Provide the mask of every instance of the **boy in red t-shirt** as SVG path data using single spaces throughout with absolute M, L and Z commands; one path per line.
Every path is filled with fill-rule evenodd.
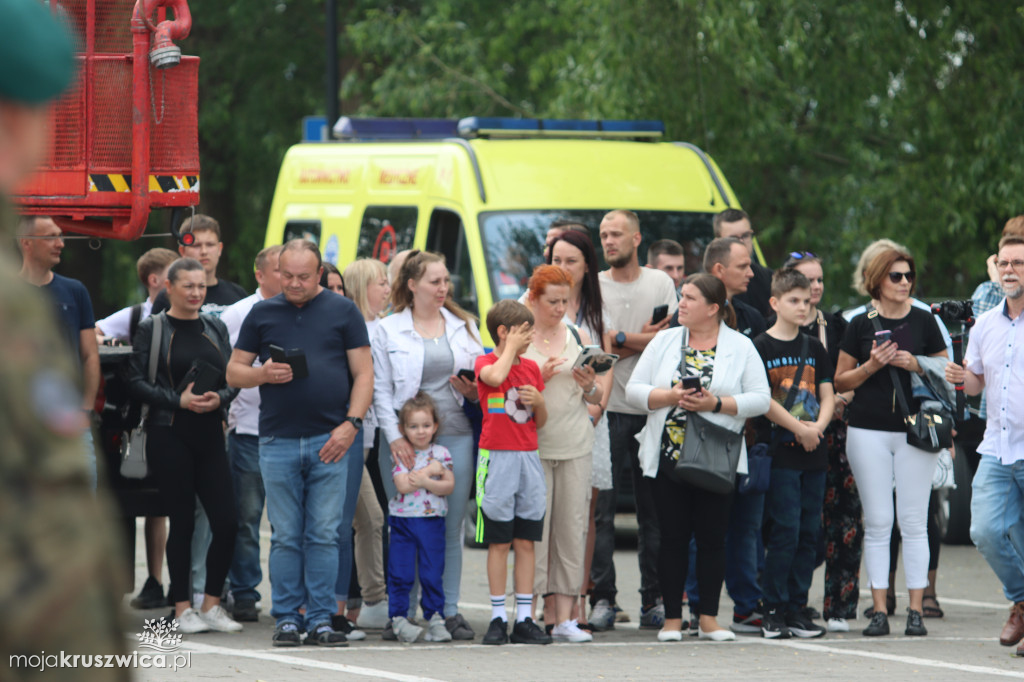
M 548 644 L 553 640 L 530 619 L 534 574 L 534 543 L 542 538 L 546 496 L 545 479 L 538 453 L 537 429 L 546 422 L 547 414 L 542 393 L 544 385 L 538 364 L 522 356 L 532 340 L 533 314 L 523 305 L 513 300 L 502 300 L 491 308 L 486 319 L 487 328 L 497 345 L 493 352 L 477 358 L 475 366 L 483 418 L 477 481 L 483 480 L 483 493 L 478 492 L 483 542 L 488 543 L 487 572 L 491 598 L 492 620 L 482 642 L 486 644 L 503 644 L 509 641 L 505 600 L 508 553 L 513 544 L 515 551 L 514 580 L 518 616 L 510 638 L 513 643 Z

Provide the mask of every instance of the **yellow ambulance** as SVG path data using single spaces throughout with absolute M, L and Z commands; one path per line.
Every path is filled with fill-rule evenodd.
M 687 272 L 699 271 L 703 248 L 712 237 L 712 215 L 740 205 L 714 160 L 693 144 L 661 141 L 665 130 L 659 121 L 604 121 L 488 118 L 473 117 L 462 119 L 340 119 L 334 129 L 338 140 L 297 144 L 287 152 L 281 167 L 266 234 L 266 245 L 278 244 L 298 236 L 317 241 L 326 260 L 342 267 L 358 257 L 375 257 L 387 262 L 399 250 L 417 248 L 444 253 L 453 279 L 453 297 L 465 308 L 480 316 L 498 299 L 520 297 L 533 267 L 542 262 L 546 230 L 553 219 L 575 219 L 590 228 L 598 256 L 602 255 L 597 230 L 602 216 L 611 209 L 626 208 L 639 214 L 643 239 L 639 252 L 643 264 L 647 245 L 661 238 L 673 238 L 686 248 Z

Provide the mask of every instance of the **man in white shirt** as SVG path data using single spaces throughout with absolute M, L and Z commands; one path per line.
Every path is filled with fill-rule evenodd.
M 608 416 L 614 489 L 599 492 L 595 513 L 596 535 L 591 575 L 595 586 L 591 594 L 592 613 L 589 622 L 598 630 L 614 628 L 616 593 L 614 559 L 614 519 L 617 491 L 617 475 L 627 464 L 631 470 L 639 529 L 638 540 L 638 557 L 641 575 L 640 627 L 659 628 L 664 624 L 664 608 L 660 601 L 660 588 L 657 578 L 657 554 L 660 537 L 653 502 L 650 479 L 645 479 L 639 467 L 637 434 L 646 424 L 646 412 L 634 408 L 625 401 L 625 387 L 640 355 L 657 333 L 668 326 L 677 299 L 674 281 L 663 271 L 639 266 L 637 251 L 642 240 L 638 216 L 631 211 L 615 210 L 605 215 L 600 225 L 600 236 L 605 259 L 610 267 L 599 275 L 604 308 L 608 311 L 609 325 L 607 332 L 620 359 L 614 369 L 613 386 L 608 405 Z M 668 313 L 657 323 L 651 323 L 654 308 L 665 305 Z
M 259 527 L 262 517 L 265 495 L 263 482 L 259 467 L 258 427 L 260 402 L 259 388 L 246 388 L 241 390 L 229 409 L 228 422 L 228 451 L 238 512 L 239 526 L 229 578 L 234 603 L 233 616 L 236 621 L 254 622 L 258 620 L 257 602 L 261 597 L 256 589 L 262 580 L 259 546 Z M 243 321 L 255 303 L 280 294 L 279 258 L 282 246 L 278 245 L 262 249 L 255 258 L 255 275 L 258 285 L 256 292 L 225 309 L 221 315 L 221 321 L 227 326 L 231 343 L 235 345 Z
M 126 343 L 130 343 L 138 323 L 150 315 L 154 299 L 164 288 L 167 270 L 172 263 L 180 257 L 169 249 L 157 247 L 149 250 L 139 257 L 136 263 L 138 278 L 147 291 L 147 299 L 140 304 L 126 307 L 101 320 L 96 322 L 96 334 L 101 342 L 108 338 L 113 338 Z
M 963 383 L 968 395 L 977 395 L 984 389 L 987 402 L 987 422 L 983 441 L 977 449 L 980 457 L 972 488 L 970 537 L 1001 582 L 1006 598 L 1013 602 L 1009 618 L 1000 635 L 1000 644 L 1011 647 L 1024 639 L 1024 527 L 1024 435 L 1024 418 L 1020 398 L 1024 393 L 1024 245 L 1024 237 L 1008 235 L 1001 238 L 996 265 L 1006 299 L 1002 304 L 981 315 L 972 331 L 963 366 L 947 363 L 945 378 L 953 384 Z M 1016 655 L 1024 656 L 1023 644 L 1016 651 Z

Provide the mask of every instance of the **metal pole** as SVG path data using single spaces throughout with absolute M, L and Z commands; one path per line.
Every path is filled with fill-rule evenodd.
M 326 81 L 327 88 L 326 117 L 327 121 L 326 128 L 327 139 L 334 139 L 333 127 L 339 116 L 339 81 L 337 48 L 338 36 L 336 0 L 326 0 L 326 24 L 325 28 L 326 44 Z

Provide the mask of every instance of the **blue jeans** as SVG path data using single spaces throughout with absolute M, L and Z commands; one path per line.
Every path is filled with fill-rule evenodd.
M 345 459 L 329 463 L 321 462 L 318 454 L 331 435 L 300 438 L 259 437 L 259 461 L 266 492 L 267 510 L 272 529 L 269 563 L 273 604 L 271 612 L 278 626 L 288 623 L 303 625 L 300 607 L 306 606 L 305 625 L 308 631 L 318 624 L 329 622 L 336 609 L 333 590 L 338 573 L 338 530 L 345 502 L 348 469 Z
M 734 613 L 739 614 L 748 614 L 756 610 L 762 595 L 758 580 L 759 548 L 760 547 L 765 493 L 746 495 L 734 494 L 726 541 L 726 573 L 725 580 L 727 591 L 734 604 Z
M 259 544 L 259 531 L 265 499 L 265 491 L 259 465 L 259 440 L 257 435 L 239 434 L 232 431 L 228 436 L 228 453 L 237 505 L 238 525 L 233 561 L 229 573 L 232 594 L 236 602 L 241 599 L 261 600 L 261 595 L 256 589 L 262 580 L 262 575 Z
M 335 586 L 335 600 L 347 602 L 351 579 L 354 553 L 353 544 L 353 523 L 362 477 L 362 472 L 364 464 L 363 437 L 362 429 L 360 429 L 348 451 L 341 461 L 346 467 L 346 488 L 341 521 L 338 528 L 338 573 Z
M 462 571 L 463 527 L 469 496 L 476 470 L 473 434 L 460 435 L 442 435 L 437 438 L 437 443 L 449 449 L 453 462 L 454 486 L 453 492 L 447 497 L 448 507 L 445 523 L 445 556 L 443 581 L 444 591 L 444 614 L 446 618 L 457 614 Z M 389 500 L 395 496 L 396 491 L 391 472 L 393 465 L 389 444 L 381 437 L 378 459 L 383 485 Z M 414 608 L 417 587 L 414 583 L 411 601 Z
M 771 484 L 765 502 L 765 512 L 770 522 L 770 530 L 765 543 L 765 565 L 761 580 L 766 608 L 779 608 L 784 612 L 795 612 L 802 608 L 809 590 L 814 570 L 825 488 L 826 471 L 805 471 L 774 467 L 771 472 Z
M 970 537 L 1001 582 L 1007 599 L 1015 603 L 1024 601 L 1024 516 L 1024 461 L 1018 461 L 1010 465 L 1005 465 L 996 457 L 982 454 L 972 485 L 971 518 Z
M 444 603 L 443 584 L 445 533 L 445 523 L 441 517 L 405 517 L 389 516 L 391 546 L 389 551 L 388 578 L 389 617 L 404 616 L 410 611 L 410 592 L 418 575 L 423 594 L 421 604 L 424 616 L 427 621 L 436 613 L 440 613 Z

